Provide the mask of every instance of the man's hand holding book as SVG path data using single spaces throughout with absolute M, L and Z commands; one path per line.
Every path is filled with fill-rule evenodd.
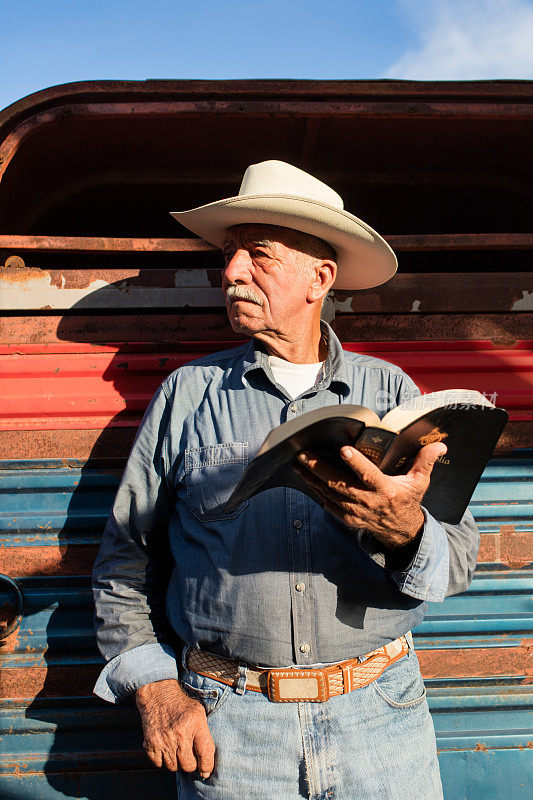
M 448 451 L 443 442 L 435 442 L 420 449 L 411 468 L 406 474 L 391 476 L 385 474 L 361 452 L 352 447 L 341 447 L 340 454 L 343 460 L 354 473 L 353 481 L 331 464 L 310 452 L 300 452 L 297 468 L 299 474 L 321 500 L 322 507 L 350 528 L 365 528 L 389 550 L 395 550 L 410 544 L 421 531 L 425 520 L 420 504 L 429 485 L 432 469 L 437 459 Z

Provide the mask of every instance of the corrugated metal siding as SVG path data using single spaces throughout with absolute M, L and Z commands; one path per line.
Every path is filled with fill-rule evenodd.
M 136 427 L 150 396 L 162 378 L 185 361 L 240 341 L 227 325 L 220 292 L 219 257 L 210 245 L 191 239 L 40 236 L 35 210 L 57 176 L 37 160 L 49 130 L 58 143 L 58 103 L 70 103 L 69 119 L 62 124 L 73 149 L 65 160 L 65 171 L 74 186 L 76 136 L 127 114 L 123 151 L 100 159 L 132 159 L 130 130 L 138 118 L 157 151 L 165 141 L 161 119 L 179 119 L 191 152 L 209 139 L 216 118 L 219 150 L 200 175 L 187 163 L 175 164 L 174 192 L 188 198 L 205 185 L 208 199 L 239 182 L 234 156 L 239 124 L 247 142 L 270 142 L 264 156 L 297 161 L 288 144 L 297 140 L 303 148 L 302 165 L 313 171 L 313 154 L 322 153 L 325 131 L 341 156 L 353 145 L 352 121 L 390 143 L 389 121 L 397 119 L 399 133 L 419 143 L 423 162 L 422 127 L 439 119 L 444 168 L 426 180 L 462 185 L 445 160 L 469 145 L 469 125 L 505 138 L 502 131 L 512 129 L 517 153 L 528 140 L 512 122 L 531 120 L 531 90 L 521 85 L 410 85 L 408 89 L 376 83 L 219 84 L 212 82 L 178 87 L 160 84 L 150 92 L 143 84 L 83 85 L 83 105 L 48 90 L 40 95 L 35 114 L 20 108 L 7 119 L 0 114 L 0 219 L 5 233 L 0 242 L 0 376 L 4 400 L 0 422 L 0 571 L 15 578 L 24 593 L 25 612 L 19 629 L 0 645 L 0 730 L 4 736 L 0 766 L 0 798 L 123 798 L 140 792 L 175 798 L 174 777 L 152 769 L 143 753 L 137 715 L 132 707 L 109 708 L 90 694 L 101 663 L 92 632 L 89 574 L 101 533 Z M 532 321 L 533 282 L 526 266 L 533 242 L 517 212 L 507 233 L 451 232 L 431 228 L 411 204 L 413 229 L 387 237 L 406 266 L 388 285 L 358 293 L 335 292 L 324 311 L 346 347 L 400 364 L 425 391 L 454 386 L 484 390 L 510 411 L 511 419 L 470 503 L 483 534 L 475 578 L 468 592 L 433 606 L 414 634 L 436 730 L 446 800 L 531 797 L 530 685 L 533 498 Z M 13 191 L 30 166 L 35 196 L 16 199 L 25 228 L 6 207 L 2 187 Z M 42 216 L 50 231 L 79 234 L 78 223 L 57 199 L 57 212 Z M 320 173 L 350 197 L 349 169 L 341 173 L 331 157 Z M 387 176 L 375 173 L 362 184 L 361 195 L 386 191 Z M 8 620 L 14 595 L 0 581 L 0 607 Z M 195 202 L 171 202 L 161 187 L 156 214 Z M 494 167 L 490 159 L 475 179 L 489 186 Z M 224 140 L 224 113 L 232 118 L 231 138 Z M 260 160 L 249 143 L 239 159 Z M 88 233 L 101 234 L 96 208 Z M 97 171 L 102 166 L 90 155 L 87 167 Z M 226 167 L 218 163 L 225 147 Z

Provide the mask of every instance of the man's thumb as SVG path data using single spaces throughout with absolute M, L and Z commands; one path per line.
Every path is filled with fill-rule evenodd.
M 434 465 L 438 458 L 447 452 L 447 447 L 441 442 L 435 442 L 421 448 L 408 474 L 413 477 L 423 478 L 428 485 Z

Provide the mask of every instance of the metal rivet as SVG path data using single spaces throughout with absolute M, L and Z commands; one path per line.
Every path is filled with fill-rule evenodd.
M 310 652 L 310 645 L 307 643 L 302 643 L 299 648 L 302 653 L 307 654 Z
M 6 259 L 5 264 L 5 268 L 11 268 L 22 269 L 26 267 L 24 260 L 20 256 L 16 255 L 11 255 Z
M 296 519 L 293 523 L 293 527 L 297 529 L 300 529 L 302 526 L 302 521 L 298 519 Z
M 296 584 L 296 588 L 298 592 L 304 592 L 306 587 L 304 582 L 298 582 L 300 583 Z

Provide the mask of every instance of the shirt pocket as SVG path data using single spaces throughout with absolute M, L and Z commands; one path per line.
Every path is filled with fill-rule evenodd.
M 193 514 L 201 521 L 211 521 L 233 519 L 239 516 L 248 505 L 248 500 L 228 513 L 223 513 L 222 509 L 241 478 L 248 464 L 248 442 L 233 442 L 185 449 L 185 479 L 188 505 Z

